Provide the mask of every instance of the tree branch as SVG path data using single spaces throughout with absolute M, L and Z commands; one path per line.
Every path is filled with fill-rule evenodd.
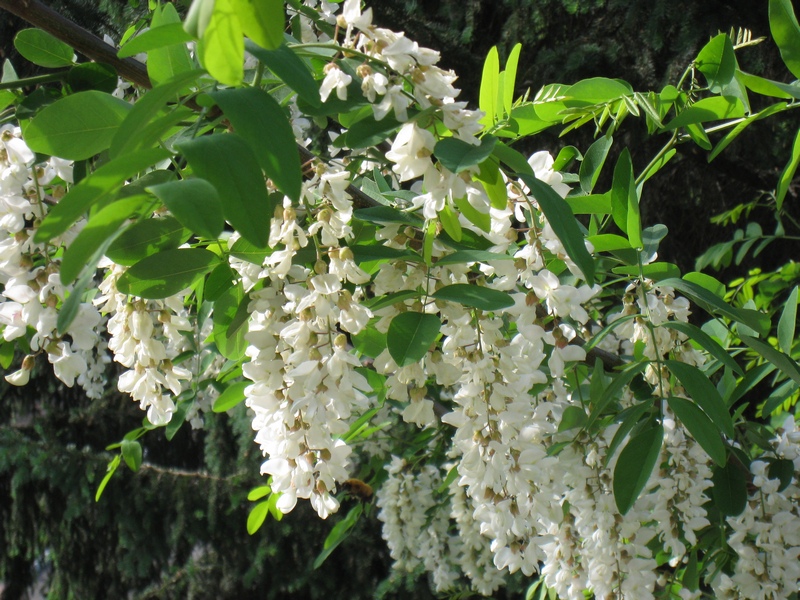
M 0 7 L 50 34 L 69 45 L 79 53 L 94 61 L 109 64 L 118 72 L 119 76 L 149 90 L 152 86 L 146 68 L 143 64 L 133 59 L 120 59 L 117 55 L 117 50 L 96 36 L 82 28 L 38 0 L 0 0 Z

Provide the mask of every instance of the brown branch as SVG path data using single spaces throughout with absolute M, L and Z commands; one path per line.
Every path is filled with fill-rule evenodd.
M 115 68 L 119 76 L 135 84 L 148 89 L 152 87 L 146 68 L 143 64 L 133 59 L 120 59 L 117 55 L 117 50 L 102 40 L 61 15 L 38 0 L 0 0 L 0 7 L 33 25 L 51 34 L 91 60 L 108 64 Z

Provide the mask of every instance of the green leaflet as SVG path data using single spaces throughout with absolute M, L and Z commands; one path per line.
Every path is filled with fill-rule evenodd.
M 531 176 L 524 173 L 517 173 L 518 177 L 530 188 L 536 200 L 554 231 L 563 245 L 567 253 L 581 271 L 588 285 L 594 285 L 595 271 L 594 260 L 585 247 L 583 235 L 568 204 L 548 185 Z
M 225 219 L 248 241 L 260 247 L 266 247 L 269 235 L 269 224 L 273 212 L 261 169 L 251 148 L 244 139 L 234 133 L 204 136 L 178 144 L 178 148 L 186 157 L 195 174 L 211 183 L 216 189 L 221 200 Z
M 222 232 L 224 224 L 222 205 L 216 189 L 212 184 L 202 179 L 189 179 L 165 183 L 147 188 L 149 192 L 153 193 L 186 228 L 199 235 L 211 239 L 215 238 Z
M 403 367 L 416 363 L 424 357 L 438 336 L 441 325 L 440 319 L 436 315 L 414 312 L 405 312 L 394 317 L 390 324 L 387 335 L 387 346 L 390 354 L 399 367 Z
M 499 54 L 496 46 L 493 46 L 488 53 L 484 63 L 479 95 L 479 109 L 485 113 L 480 122 L 486 127 L 492 125 L 497 111 L 497 105 L 498 93 L 500 88 L 499 81 L 500 68 L 499 65 Z
M 769 0 L 769 20 L 771 33 L 780 51 L 781 56 L 788 69 L 796 78 L 800 78 L 800 26 L 795 15 L 791 0 Z
M 212 4 L 212 10 L 204 29 L 200 23 L 199 29 L 203 29 L 197 48 L 202 64 L 213 77 L 225 85 L 236 86 L 242 82 L 244 71 L 243 67 L 244 55 L 243 28 L 237 12 L 238 2 L 234 0 L 215 0 Z M 200 10 L 205 13 L 206 7 L 201 6 Z M 202 14 L 202 21 L 207 18 Z
M 130 57 L 140 53 L 147 52 L 167 46 L 179 44 L 183 44 L 192 40 L 192 36 L 185 32 L 183 25 L 180 21 L 175 22 L 169 22 L 150 29 L 141 34 L 134 37 L 124 44 L 117 53 L 120 58 Z
M 767 343 L 751 336 L 740 334 L 741 340 L 747 345 L 778 368 L 783 374 L 793 379 L 796 383 L 800 384 L 800 366 L 789 356 L 777 350 Z
M 240 20 L 244 35 L 260 46 L 267 49 L 275 49 L 280 46 L 284 38 L 283 33 L 285 21 L 284 4 L 283 0 L 235 0 L 234 4 L 236 12 Z
M 674 360 L 666 360 L 665 363 L 669 369 L 676 377 L 692 399 L 709 417 L 716 428 L 723 433 L 732 438 L 735 436 L 732 419 L 728 408 L 716 388 L 704 373 L 694 366 Z
M 248 143 L 262 169 L 281 191 L 295 201 L 299 201 L 302 183 L 302 175 L 299 156 L 291 125 L 286 114 L 280 106 L 269 94 L 258 88 L 246 88 L 223 90 L 211 93 L 211 97 L 217 102 L 236 130 L 237 134 Z
M 247 331 L 247 323 L 249 298 L 244 292 L 240 283 L 223 292 L 215 302 L 213 318 L 213 331 L 214 341 L 221 354 L 230 360 L 237 361 L 243 357 L 247 346 L 244 336 Z
M 745 113 L 745 106 L 739 98 L 728 96 L 716 96 L 702 99 L 696 102 L 665 125 L 664 129 L 671 130 L 680 127 L 686 127 L 710 121 L 743 117 Z M 700 133 L 690 128 L 690 133 Z
M 50 211 L 35 234 L 35 241 L 41 243 L 46 242 L 66 231 L 87 211 L 93 206 L 102 204 L 112 200 L 128 178 L 150 166 L 170 156 L 171 152 L 161 149 L 141 151 L 118 158 L 105 164 L 72 188 L 68 194 L 56 205 Z
M 579 176 L 581 189 L 587 194 L 591 193 L 598 179 L 613 141 L 612 136 L 604 136 L 594 141 L 585 154 L 580 166 Z
M 97 264 L 92 264 L 91 257 L 106 241 L 119 231 L 120 226 L 133 214 L 146 204 L 152 200 L 142 193 L 112 203 L 90 217 L 89 221 L 65 251 L 61 264 L 60 275 L 62 283 L 67 285 L 73 282 L 86 266 L 93 271 Z
M 514 305 L 514 300 L 508 293 L 481 286 L 469 284 L 453 284 L 441 288 L 431 296 L 439 300 L 445 300 L 461 304 L 468 307 L 475 308 L 486 311 L 496 311 L 508 308 Z
M 260 47 L 250 40 L 245 40 L 245 49 L 256 57 L 273 73 L 297 93 L 299 97 L 311 105 L 319 107 L 321 103 L 319 92 L 319 84 L 315 81 L 311 72 L 305 62 L 297 55 L 295 51 L 285 45 L 281 45 L 273 50 L 267 50 Z
M 193 70 L 195 68 L 188 51 L 183 41 L 187 35 L 180 29 L 181 25 L 180 18 L 174 5 L 170 3 L 165 3 L 154 10 L 149 33 L 156 32 L 162 26 L 174 26 L 170 33 L 176 41 L 168 45 L 159 45 L 148 51 L 147 68 L 149 78 L 154 86 L 173 79 L 176 75 Z
M 252 383 L 249 381 L 240 381 L 229 386 L 220 394 L 214 402 L 211 410 L 216 413 L 225 412 L 241 403 L 245 398 L 245 388 Z
M 645 429 L 630 439 L 621 452 L 614 469 L 613 484 L 614 495 L 617 507 L 621 514 L 626 514 L 633 505 L 647 482 L 657 461 L 663 441 L 664 430 L 662 425 L 659 424 Z
M 73 62 L 73 50 L 70 46 L 54 37 L 50 34 L 40 29 L 25 29 L 18 32 L 14 39 L 14 47 L 27 60 L 39 66 L 47 68 L 58 68 L 71 66 Z
M 780 210 L 784 200 L 797 169 L 800 164 L 800 130 L 797 131 L 792 147 L 791 156 L 789 161 L 780 175 L 776 191 L 775 197 L 777 209 Z
M 714 503 L 724 517 L 740 515 L 744 511 L 747 501 L 747 484 L 744 473 L 747 472 L 747 466 L 740 465 L 733 458 L 724 466 L 714 466 L 712 480 L 713 486 L 711 492 Z
M 683 279 L 672 278 L 661 281 L 661 285 L 671 287 L 684 294 L 707 311 L 721 315 L 748 326 L 762 335 L 766 335 L 770 328 L 770 319 L 767 315 L 754 310 L 736 308 L 728 304 L 718 296 L 697 284 Z
M 176 218 L 169 216 L 165 217 L 144 219 L 130 226 L 118 236 L 107 250 L 106 255 L 117 264 L 130 266 L 157 252 L 176 248 L 186 241 L 190 235 Z
M 120 292 L 148 299 L 160 299 L 173 295 L 192 285 L 194 281 L 214 268 L 219 262 L 219 258 L 213 253 L 201 248 L 179 248 L 159 252 L 139 261 L 124 273 L 117 283 L 117 287 Z
M 733 44 L 728 34 L 718 34 L 700 51 L 696 60 L 697 69 L 703 73 L 708 83 L 710 92 L 717 94 L 723 93 L 724 88 L 730 84 L 733 79 L 737 66 Z
M 459 173 L 481 163 L 491 155 L 498 138 L 487 134 L 481 140 L 480 145 L 476 146 L 452 137 L 440 140 L 434 147 L 434 154 L 441 164 L 453 173 Z
M 787 354 L 790 354 L 794 339 L 796 326 L 798 297 L 798 286 L 795 286 L 785 304 L 779 320 L 777 332 L 778 336 L 778 341 L 780 349 Z
M 667 403 L 695 439 L 717 465 L 722 466 L 726 464 L 727 456 L 726 449 L 718 430 L 706 414 L 692 402 L 683 398 L 675 397 L 669 397 Z
M 130 104 L 109 94 L 92 90 L 74 94 L 61 99 L 43 108 L 31 121 L 25 130 L 25 141 L 33 151 L 49 155 L 77 161 L 92 157 L 109 147 L 117 129 L 132 108 Z

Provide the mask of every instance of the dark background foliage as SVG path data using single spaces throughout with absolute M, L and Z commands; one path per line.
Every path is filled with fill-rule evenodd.
M 103 449 L 137 426 L 143 416 L 135 404 L 113 392 L 95 402 L 44 377 L 24 389 L 10 388 L 0 379 L 0 565 L 0 578 L 6 585 L 2 600 L 20 599 L 42 573 L 52 598 L 301 598 L 399 596 L 422 598 L 427 596 L 425 578 L 390 580 L 390 562 L 374 512 L 318 571 L 311 566 L 337 516 L 322 522 L 304 502 L 280 523 L 270 519 L 255 536 L 246 536 L 247 491 L 265 481 L 258 474 L 261 460 L 244 407 L 209 422 L 206 431 L 192 431 L 186 425 L 169 444 L 159 431 L 144 437 L 146 467 L 134 475 L 122 465 L 97 504 L 93 496 L 112 454 Z M 570 83 L 592 76 L 620 77 L 642 91 L 675 82 L 691 59 L 713 34 L 735 27 L 749 27 L 755 36 L 769 36 L 766 2 L 665 0 L 382 0 L 373 3 L 375 20 L 441 52 L 444 65 L 458 72 L 464 97 L 476 104 L 483 60 L 491 45 L 500 44 L 502 58 L 516 41 L 523 43 L 518 93 L 552 82 Z M 730 230 L 708 224 L 711 216 L 774 188 L 799 120 L 793 116 L 780 116 L 755 125 L 709 166 L 705 153 L 688 144 L 680 147 L 678 156 L 646 186 L 641 208 L 645 225 L 665 222 L 671 231 L 662 247 L 662 257 L 692 271 L 694 259 L 714 242 L 730 238 Z M 52 0 L 53 8 L 92 31 L 119 39 L 125 24 L 147 5 L 125 0 Z M 788 79 L 775 47 L 767 41 L 738 55 L 743 68 L 772 79 Z M 625 125 L 614 147 L 631 147 L 636 168 L 641 169 L 665 140 L 647 138 L 642 123 Z M 9 58 L 21 76 L 33 74 L 13 51 L 13 34 L 27 25 L 0 10 L 0 59 Z M 552 133 L 537 136 L 526 150 L 550 149 L 554 153 L 567 142 L 585 150 L 593 139 L 589 128 L 565 140 Z M 767 268 L 783 263 L 798 249 L 788 243 L 744 266 Z M 769 232 L 775 228 L 773 210 L 752 214 Z M 786 203 L 794 214 L 797 197 L 792 189 Z

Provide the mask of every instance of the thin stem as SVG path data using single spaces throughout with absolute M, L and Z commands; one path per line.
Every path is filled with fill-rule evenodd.
M 0 83 L 0 90 L 15 89 L 59 81 L 63 81 L 67 76 L 69 72 L 68 70 L 61 70 L 53 73 L 42 75 Z

